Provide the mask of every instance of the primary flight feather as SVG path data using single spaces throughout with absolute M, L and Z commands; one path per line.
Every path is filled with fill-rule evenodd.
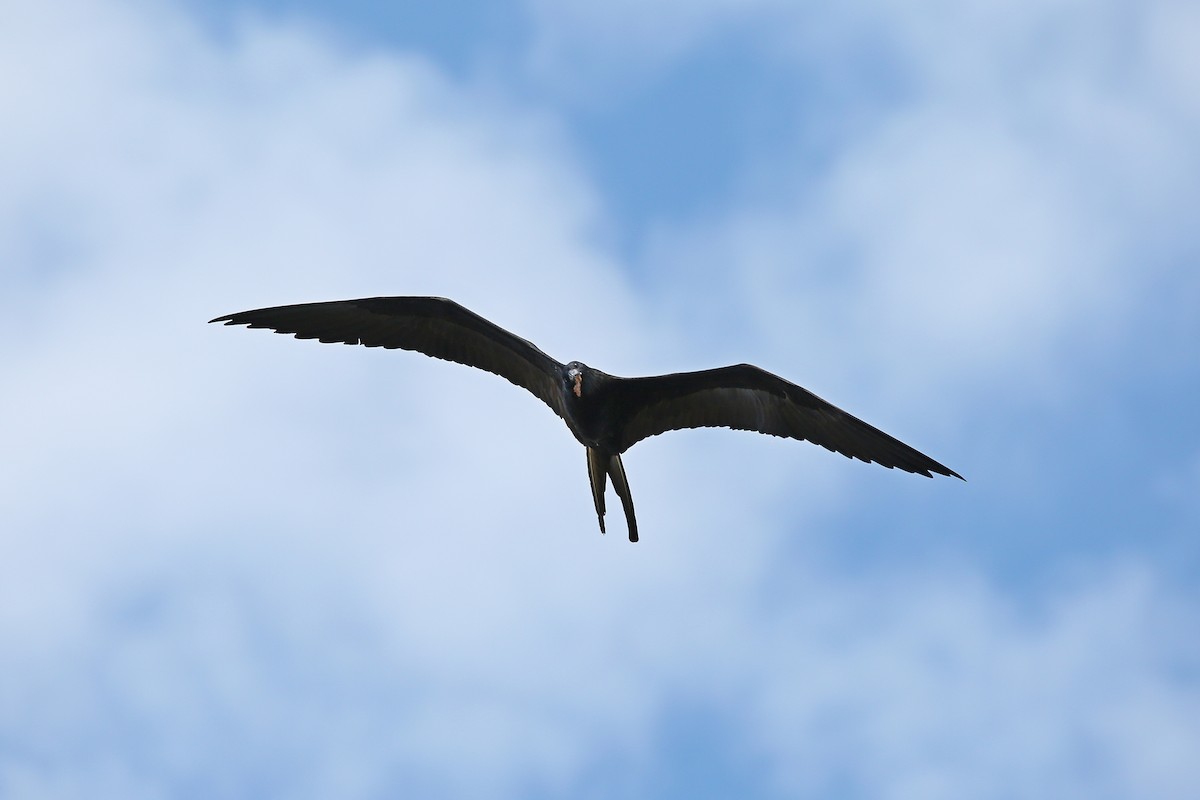
M 269 329 L 301 339 L 409 350 L 492 372 L 529 391 L 565 421 L 577 440 L 585 446 L 593 498 L 601 532 L 604 528 L 606 482 L 610 477 L 625 512 L 630 542 L 638 539 L 637 524 L 621 455 L 638 441 L 671 430 L 702 427 L 726 427 L 809 441 L 852 458 L 931 477 L 932 473 L 961 478 L 957 473 L 929 457 L 798 386 L 748 363 L 695 372 L 636 378 L 615 377 L 576 361 L 562 364 L 532 344 L 450 300 L 431 297 L 380 297 L 352 300 L 291 305 L 252 310 L 218 317 L 210 322 Z

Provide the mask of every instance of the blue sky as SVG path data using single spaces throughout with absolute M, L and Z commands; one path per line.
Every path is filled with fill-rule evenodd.
M 1193 220 L 1200 203 L 1200 15 L 1188 2 L 869 2 L 845 11 L 780 1 L 673 0 L 414 4 L 52 0 L 0 10 L 0 641 L 0 798 L 323 797 L 1188 798 L 1200 780 L 1200 429 L 1194 408 L 1200 384 L 1200 238 Z M 950 465 L 969 481 L 927 480 L 847 460 L 806 444 L 724 431 L 687 431 L 641 442 L 625 458 L 643 536 L 637 545 L 595 531 L 582 449 L 544 407 L 495 377 L 409 354 L 334 347 L 203 324 L 215 315 L 272 304 L 388 294 L 449 295 L 564 359 L 631 376 L 750 361 L 794 380 Z

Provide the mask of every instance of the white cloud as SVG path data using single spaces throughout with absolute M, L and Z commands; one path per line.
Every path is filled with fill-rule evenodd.
M 310 32 L 247 23 L 227 46 L 207 41 L 169 9 L 41 4 L 5 27 L 6 83 L 4 157 L 2 203 L 14 224 L 4 231 L 6 330 L 3 411 L 5 517 L 0 624 L 5 648 L 5 736 L 21 736 L 29 749 L 9 756 L 6 789 L 73 794 L 70 771 L 133 773 L 143 758 L 159 774 L 156 790 L 218 779 L 201 755 L 209 749 L 232 762 L 230 781 L 253 778 L 276 760 L 313 779 L 314 794 L 346 771 L 369 787 L 394 753 L 439 750 L 422 769 L 485 786 L 524 773 L 552 747 L 535 747 L 511 760 L 498 751 L 522 727 L 569 754 L 579 749 L 558 723 L 542 724 L 504 699 L 534 677 L 505 681 L 466 702 L 456 695 L 501 631 L 520 630 L 507 563 L 518 518 L 540 531 L 562 526 L 554 516 L 588 507 L 541 494 L 546 485 L 586 503 L 582 460 L 560 481 L 551 460 L 564 435 L 542 409 L 486 375 L 459 375 L 403 356 L 322 348 L 203 325 L 216 314 L 267 303 L 384 293 L 434 293 L 454 296 L 541 342 L 603 355 L 623 337 L 577 325 L 581 297 L 623 320 L 629 304 L 605 257 L 586 249 L 594 204 L 563 161 L 553 131 L 535 117 L 450 87 L 421 62 L 340 56 Z M 322 645 L 395 667 L 372 685 L 411 669 L 426 681 L 410 691 L 413 715 L 373 750 L 366 775 L 357 752 L 392 715 L 376 716 L 370 696 L 350 696 L 344 716 L 327 706 L 357 687 Z M 476 536 L 500 561 L 476 561 L 465 593 L 439 570 L 467 544 L 423 543 L 443 522 Z M 358 655 L 341 627 L 349 619 L 410 601 L 396 617 L 365 622 L 371 638 Z M 448 759 L 473 742 L 496 758 L 474 778 L 455 770 Z M 447 726 L 449 703 L 461 703 L 465 722 L 500 707 L 492 730 Z M 323 744 L 331 754 L 306 770 L 298 754 Z M 348 730 L 345 741 L 318 732 L 327 715 Z M 309 701 L 288 679 L 320 687 Z M 586 704 L 582 714 L 606 718 L 605 707 Z M 476 415 L 495 394 L 496 417 Z M 317 662 L 292 672 L 291 658 Z M 452 740 L 435 746 L 439 726 Z
M 819 608 L 801 606 L 779 626 L 754 712 L 781 769 L 780 776 L 789 791 L 824 795 L 831 780 L 844 782 L 846 796 L 897 797 L 1081 797 L 1186 796 L 1194 776 L 1185 753 L 1200 743 L 1200 731 L 1190 721 L 1200 700 L 1197 688 L 1161 695 L 1174 672 L 1197 657 L 1196 645 L 1165 634 L 1187 624 L 1189 612 L 1142 570 L 1098 574 L 1059 592 L 1043 609 L 1018 611 L 1014 601 L 990 586 L 937 574 L 927 581 L 911 575 L 901 585 L 859 586 L 830 600 L 840 610 L 831 618 Z M 824 768 L 829 762 L 843 765 L 842 774 Z M 816 658 L 813 642 L 823 643 Z
M 648 69 L 656 70 L 683 56 L 727 25 L 766 16 L 788 5 L 774 0 L 661 0 L 643 3 L 627 0 L 608 3 L 525 0 L 536 32 L 528 66 L 542 80 L 565 87 L 582 84 L 594 89 L 607 84 L 615 78 L 629 78 Z
M 1197 654 L 1171 642 L 1196 602 L 1155 574 L 1105 569 L 1041 602 L 1032 620 L 971 565 L 864 577 L 837 574 L 809 549 L 783 561 L 780 541 L 805 541 L 782 487 L 803 486 L 812 517 L 845 504 L 845 465 L 781 441 L 698 433 L 644 443 L 627 458 L 646 541 L 627 546 L 618 518 L 603 541 L 594 530 L 581 451 L 545 409 L 497 379 L 404 354 L 329 347 L 202 324 L 215 314 L 266 304 L 382 293 L 452 295 L 562 357 L 653 368 L 660 353 L 698 357 L 660 302 L 636 302 L 594 237 L 604 213 L 573 165 L 552 117 L 449 82 L 421 60 L 338 52 L 316 31 L 245 22 L 229 43 L 211 42 L 169 6 L 61 2 L 23 5 L 0 28 L 0 116 L 20 123 L 0 126 L 1 441 L 0 742 L 0 795 L 52 797 L 287 794 L 291 796 L 519 796 L 535 785 L 569 793 L 603 753 L 653 772 L 655 724 L 670 701 L 720 706 L 783 788 L 818 792 L 840 771 L 856 770 L 867 793 L 971 795 L 981 775 L 1023 793 L 1084 787 L 1096 760 L 1068 750 L 1093 743 L 1123 792 L 1171 796 L 1194 784 L 1195 687 L 1171 676 Z M 748 212 L 689 246 L 739 257 L 736 298 L 782 349 L 797 330 L 822 346 L 818 372 L 853 347 L 875 368 L 894 356 L 863 343 L 873 337 L 937 360 L 922 398 L 954 385 L 970 357 L 1002 370 L 1110 300 L 1111 286 L 1080 294 L 1087 256 L 1074 249 L 1097 217 L 1075 206 L 1080 186 L 1019 138 L 936 108 L 899 120 L 849 151 L 816 190 L 762 214 Z M 862 342 L 838 342 L 831 296 L 880 327 Z M 822 263 L 848 248 L 852 269 L 805 286 L 794 265 Z M 993 258 L 965 280 L 952 266 L 989 241 Z M 887 303 L 900 293 L 922 311 L 917 326 Z M 603 309 L 613 324 L 594 326 L 588 308 Z M 966 325 L 964 345 L 941 332 Z
M 1069 384 L 1079 345 L 1107 343 L 1135 320 L 1151 289 L 1188 280 L 1182 264 L 1192 235 L 1181 215 L 1196 204 L 1200 163 L 1191 144 L 1198 133 L 1181 69 L 1190 50 L 1161 35 L 1160 18 L 1181 16 L 1170 2 L 1132 8 L 1113 3 L 1081 20 L 1080 4 L 961 4 L 941 15 L 922 4 L 880 4 L 876 14 L 838 22 L 849 35 L 864 38 L 886 31 L 879 56 L 902 88 L 844 141 L 819 171 L 749 163 L 751 172 L 772 175 L 771 202 L 749 204 L 723 220 L 676 223 L 655 232 L 646 262 L 667 274 L 679 263 L 727 285 L 715 302 L 725 306 L 732 296 L 760 326 L 763 344 L 805 342 L 803 367 L 843 398 L 850 388 L 920 407 L 954 387 L 968 393 L 1018 377 L 1057 398 Z M 845 50 L 804 50 L 823 12 L 792 10 L 779 13 L 779 30 L 797 30 L 794 56 L 806 62 L 844 58 Z M 805 91 L 807 67 L 796 67 L 797 92 Z M 804 163 L 804 138 L 792 156 Z M 1181 314 L 1186 293 L 1175 293 Z M 1147 25 L 1129 25 L 1129 14 Z

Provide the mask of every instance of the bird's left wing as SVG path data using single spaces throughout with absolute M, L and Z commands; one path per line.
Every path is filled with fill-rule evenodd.
M 563 413 L 561 393 L 556 385 L 562 365 L 528 341 L 505 330 L 451 300 L 433 297 L 377 297 L 352 300 L 299 304 L 252 310 L 218 317 L 210 322 L 269 329 L 301 339 L 315 339 L 327 343 L 340 343 L 417 351 L 429 356 L 478 368 L 498 375 L 534 394 L 561 417 Z
M 726 427 L 809 441 L 849 457 L 931 477 L 931 472 L 961 478 L 957 473 L 891 436 L 796 385 L 752 365 L 744 364 L 710 370 L 622 380 L 616 384 L 621 412 L 619 453 L 646 437 L 677 429 L 705 427 Z

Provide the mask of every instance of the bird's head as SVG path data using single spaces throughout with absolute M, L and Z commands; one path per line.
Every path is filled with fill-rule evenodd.
M 577 361 L 572 361 L 567 366 L 565 374 L 565 381 L 576 397 L 582 397 L 583 389 L 583 382 L 584 374 L 587 370 L 587 366 Z

